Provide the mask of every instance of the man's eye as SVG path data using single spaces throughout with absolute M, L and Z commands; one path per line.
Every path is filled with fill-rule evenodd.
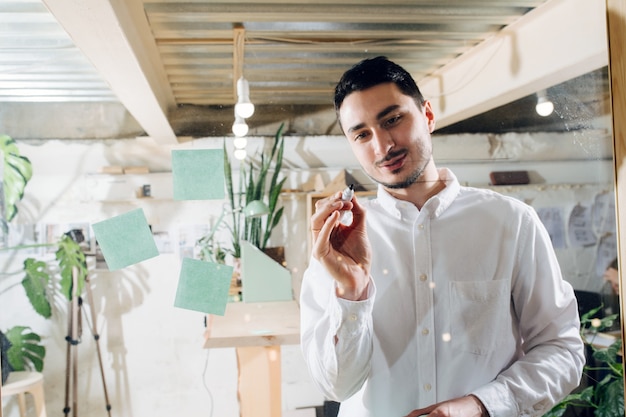
M 360 132 L 354 136 L 354 140 L 357 141 L 361 140 L 367 137 L 367 133 L 365 132 Z
M 399 120 L 400 120 L 402 116 L 401 115 L 397 115 L 388 119 L 384 122 L 384 126 L 388 127 L 397 124 Z

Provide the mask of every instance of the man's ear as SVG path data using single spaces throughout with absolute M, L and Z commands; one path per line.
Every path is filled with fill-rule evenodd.
M 434 131 L 435 127 L 435 116 L 433 111 L 432 108 L 431 102 L 427 100 L 425 100 L 423 105 L 422 106 L 424 114 L 428 121 L 429 132 L 431 133 Z

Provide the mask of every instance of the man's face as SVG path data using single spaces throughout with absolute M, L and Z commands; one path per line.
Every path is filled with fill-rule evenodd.
M 614 293 L 618 294 L 619 292 L 619 275 L 617 270 L 613 268 L 610 267 L 605 270 L 603 278 L 604 277 L 605 281 L 610 283 L 612 288 L 613 288 Z
M 432 157 L 432 146 L 430 134 L 435 129 L 434 117 L 429 101 L 420 109 L 412 97 L 404 95 L 394 83 L 384 83 L 365 90 L 353 92 L 345 98 L 339 110 L 339 116 L 342 128 L 356 157 L 366 173 L 375 181 L 390 189 L 406 188 L 418 181 Z

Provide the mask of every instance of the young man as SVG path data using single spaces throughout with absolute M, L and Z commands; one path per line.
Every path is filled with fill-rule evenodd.
M 313 379 L 327 398 L 341 402 L 339 416 L 357 417 L 447 416 L 456 417 L 540 416 L 578 385 L 585 359 L 579 329 L 577 306 L 571 285 L 562 280 L 550 239 L 533 209 L 519 201 L 487 190 L 462 187 L 449 169 L 437 169 L 433 160 L 431 135 L 436 124 L 431 104 L 424 99 L 407 71 L 383 57 L 361 61 L 344 74 L 335 91 L 335 107 L 343 131 L 365 173 L 379 184 L 377 198 L 369 202 L 341 201 L 341 192 L 318 202 L 310 223 L 314 241 L 310 266 L 305 273 L 301 294 L 301 339 L 303 352 Z M 342 210 L 352 210 L 354 220 L 348 227 L 339 222 Z
M 617 256 L 605 270 L 603 275 L 603 279 L 608 283 L 609 283 L 611 287 L 614 294 L 619 294 L 619 282 L 618 261 Z

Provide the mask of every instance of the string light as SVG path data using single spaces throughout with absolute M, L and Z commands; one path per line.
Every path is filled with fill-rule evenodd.
M 234 107 L 234 111 L 235 119 L 232 127 L 232 131 L 235 136 L 234 145 L 234 157 L 239 160 L 245 159 L 247 155 L 246 149 L 247 143 L 246 135 L 248 134 L 249 128 L 245 120 L 254 114 L 255 108 L 249 97 L 249 84 L 243 75 L 243 67 L 245 36 L 245 30 L 242 25 L 236 25 L 233 34 L 233 45 L 234 75 L 233 80 L 237 80 L 235 87 L 236 87 L 237 101 Z
M 245 136 L 248 132 L 249 128 L 244 119 L 238 116 L 235 116 L 235 120 L 232 129 L 233 134 L 237 137 L 241 137 Z
M 238 160 L 242 160 L 246 158 L 247 154 L 246 150 L 244 149 L 235 149 L 233 155 L 234 153 L 234 157 Z
M 537 98 L 536 111 L 540 116 L 545 117 L 551 115 L 554 110 L 554 104 L 548 99 L 546 90 L 542 90 L 537 93 Z
M 238 149 L 245 149 L 247 145 L 247 138 L 245 137 L 236 137 L 233 142 L 235 148 Z
M 237 87 L 238 101 L 235 105 L 235 114 L 240 117 L 245 119 L 251 117 L 254 113 L 255 108 L 249 97 L 249 84 L 247 80 L 242 76 L 237 80 Z

